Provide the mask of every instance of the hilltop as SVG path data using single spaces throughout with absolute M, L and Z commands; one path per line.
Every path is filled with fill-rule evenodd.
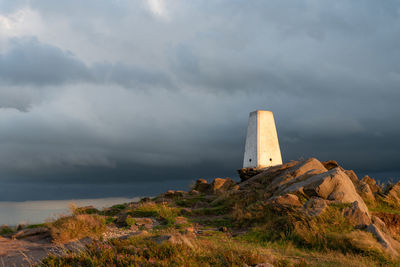
M 315 158 L 311 158 L 262 169 L 248 168 L 239 170 L 241 181 L 236 182 L 228 178 L 216 178 L 210 183 L 203 179 L 197 180 L 188 191 L 169 191 L 153 198 L 144 198 L 137 202 L 127 203 L 100 210 L 90 207 L 74 207 L 73 214 L 45 224 L 26 227 L 16 232 L 5 228 L 1 229 L 4 237 L 0 240 L 0 253 L 3 253 L 2 260 L 9 263 L 18 261 L 22 264 L 25 260 L 8 251 L 4 252 L 4 244 L 25 245 L 25 254 L 31 265 L 35 262 L 42 266 L 238 266 L 365 266 L 400 265 L 400 183 L 381 185 L 368 176 L 359 179 L 353 171 L 344 169 L 335 161 L 321 162 Z M 28 247 L 40 246 L 43 253 L 35 256 Z M 46 256 L 42 262 L 36 261 Z

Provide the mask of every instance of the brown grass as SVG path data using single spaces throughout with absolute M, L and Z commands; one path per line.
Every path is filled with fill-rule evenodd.
M 87 237 L 98 239 L 106 229 L 105 222 L 104 218 L 98 215 L 82 214 L 74 214 L 70 216 L 64 216 L 51 223 L 48 223 L 48 227 L 50 228 L 50 232 L 52 237 L 56 243 L 65 243 L 71 241 L 76 240 Z

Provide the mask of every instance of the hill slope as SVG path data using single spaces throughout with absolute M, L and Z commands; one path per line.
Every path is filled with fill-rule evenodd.
M 399 265 L 400 237 L 400 184 L 381 186 L 368 176 L 360 180 L 353 171 L 344 170 L 335 161 L 321 162 L 313 158 L 263 169 L 239 169 L 241 181 L 237 183 L 230 179 L 217 178 L 210 183 L 201 179 L 196 182 L 190 191 L 170 191 L 152 199 L 146 198 L 138 202 L 122 204 L 100 211 L 90 207 L 76 208 L 73 215 L 61 218 L 54 222 L 41 226 L 41 234 L 48 232 L 52 242 L 61 247 L 67 245 L 67 250 L 43 259 L 42 266 L 175 266 L 247 266 L 364 266 Z M 23 239 L 24 230 L 11 234 L 16 238 Z M 87 247 L 83 251 L 75 249 L 83 240 Z

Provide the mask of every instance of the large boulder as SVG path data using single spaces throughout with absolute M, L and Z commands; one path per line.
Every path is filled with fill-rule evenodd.
M 236 184 L 232 179 L 228 178 L 222 179 L 224 178 L 215 178 L 213 182 L 210 184 L 209 191 L 210 193 L 215 194 L 222 193 L 227 191 L 233 188 Z
M 293 161 L 288 163 L 268 168 L 263 172 L 255 176 L 240 184 L 240 190 L 246 190 L 249 188 L 261 188 L 267 192 L 269 192 L 274 195 L 281 195 L 282 191 L 289 185 L 298 181 L 304 180 L 317 174 L 323 173 L 328 170 L 323 166 L 321 162 L 314 158 L 309 159 L 297 162 Z
M 363 200 L 357 192 L 353 183 L 347 175 L 339 168 L 335 168 L 326 172 L 319 174 L 314 175 L 306 179 L 293 183 L 284 190 L 284 193 L 299 192 L 303 193 L 310 197 L 314 196 L 324 199 L 330 200 L 341 203 L 352 203 L 357 200 L 359 208 L 363 212 L 368 213 L 368 209 Z

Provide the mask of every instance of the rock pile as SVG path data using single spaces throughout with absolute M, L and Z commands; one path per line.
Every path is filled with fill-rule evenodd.
M 254 188 L 263 189 L 268 198 L 267 203 L 278 208 L 289 207 L 302 211 L 309 216 L 317 216 L 324 212 L 329 204 L 335 203 L 351 205 L 343 209 L 343 214 L 355 227 L 374 234 L 384 250 L 392 256 L 397 257 L 400 244 L 391 236 L 400 236 L 400 215 L 380 213 L 371 213 L 365 203 L 373 203 L 382 190 L 373 179 L 367 176 L 360 180 L 353 171 L 345 170 L 339 166 L 336 161 L 321 162 L 314 158 L 297 162 L 292 162 L 264 169 L 243 169 L 239 172 L 244 177 L 239 185 L 239 191 L 250 194 Z M 384 200 L 389 204 L 400 205 L 400 182 L 392 187 L 384 196 Z M 309 200 L 303 206 L 299 200 L 299 196 Z

